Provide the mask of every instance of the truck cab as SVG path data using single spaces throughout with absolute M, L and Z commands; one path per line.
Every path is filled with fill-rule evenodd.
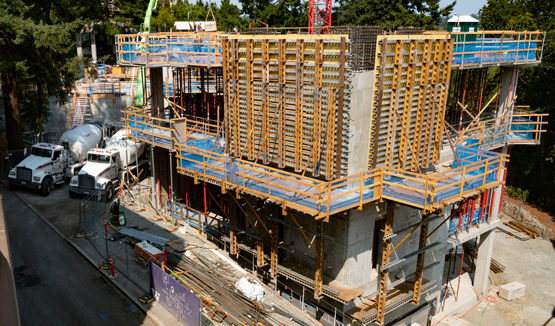
M 54 184 L 63 183 L 63 171 L 68 161 L 68 155 L 62 146 L 48 143 L 37 143 L 31 147 L 31 152 L 29 156 L 22 161 L 14 168 L 10 172 L 8 177 L 9 183 L 11 188 L 25 187 L 26 188 L 36 189 L 40 191 L 41 195 L 48 196 Z
M 105 195 L 106 201 L 110 201 L 113 199 L 115 190 L 118 184 L 121 163 L 120 154 L 117 150 L 99 149 L 93 149 L 88 151 L 87 156 L 87 162 L 82 168 L 77 175 L 73 176 L 70 181 L 69 194 L 71 198 L 75 198 L 77 194 L 83 194 L 87 195 L 99 190 L 101 195 Z

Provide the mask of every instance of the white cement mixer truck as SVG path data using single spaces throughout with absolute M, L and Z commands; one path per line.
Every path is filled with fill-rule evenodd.
M 20 187 L 35 189 L 39 190 L 42 196 L 48 196 L 54 185 L 61 184 L 79 171 L 86 157 L 86 153 L 92 148 L 102 145 L 109 133 L 109 129 L 102 124 L 86 124 L 67 131 L 62 134 L 60 141 L 60 145 L 45 143 L 38 143 L 32 146 L 29 156 L 22 161 L 14 168 L 10 171 L 8 181 L 12 189 Z
M 120 180 L 124 179 L 128 170 L 132 170 L 145 163 L 147 160 L 138 161 L 144 151 L 144 143 L 136 143 L 128 139 L 127 133 L 127 129 L 122 129 L 112 136 L 106 143 L 106 149 L 92 149 L 88 151 L 88 156 L 86 164 L 80 169 L 79 173 L 70 179 L 69 194 L 71 198 L 76 198 L 78 194 L 90 194 L 98 190 L 101 195 L 105 197 L 106 201 L 111 201 L 115 193 L 119 187 Z

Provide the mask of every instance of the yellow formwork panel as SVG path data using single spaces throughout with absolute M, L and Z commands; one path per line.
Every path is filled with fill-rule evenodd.
M 341 79 L 341 70 L 345 70 L 345 54 L 341 52 L 342 48 L 347 49 L 348 35 L 312 35 L 291 34 L 287 35 L 230 35 L 222 40 L 223 57 L 229 59 L 223 63 L 226 78 L 225 97 L 230 104 L 226 107 L 226 151 L 236 157 L 266 164 L 274 164 L 282 168 L 288 167 L 297 172 L 309 172 L 314 176 L 322 175 L 328 180 L 339 176 L 336 155 L 342 151 L 338 147 L 342 145 L 344 136 L 339 134 L 337 124 L 343 123 L 341 102 L 337 95 L 341 87 L 345 88 L 345 81 Z
M 376 52 L 374 82 L 374 99 L 371 105 L 372 117 L 370 124 L 370 138 L 368 154 L 368 169 L 382 166 L 394 167 L 404 170 L 409 169 L 413 171 L 427 168 L 429 164 L 437 162 L 439 155 L 442 123 L 445 111 L 445 100 L 448 88 L 453 42 L 447 33 L 430 35 L 378 35 Z

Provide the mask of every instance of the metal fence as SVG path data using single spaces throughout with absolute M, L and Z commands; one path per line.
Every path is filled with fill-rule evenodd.
M 116 221 L 114 219 L 113 208 L 119 200 L 116 199 L 110 202 L 106 202 L 105 197 L 101 195 L 99 191 L 95 191 L 84 198 L 80 203 L 79 222 L 80 229 L 75 237 L 86 237 L 88 241 L 94 248 L 102 258 L 103 263 L 100 268 L 106 269 L 110 269 L 110 261 L 118 274 L 123 274 L 140 287 L 147 293 L 149 290 L 148 277 L 145 277 L 143 269 L 138 270 L 133 268 L 130 264 L 134 264 L 135 242 L 119 233 L 117 218 L 119 214 L 115 214 Z

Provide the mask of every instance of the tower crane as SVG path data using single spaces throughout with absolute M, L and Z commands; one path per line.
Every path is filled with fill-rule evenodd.
M 326 34 L 328 30 L 331 25 L 332 3 L 333 0 L 309 0 L 309 32 L 312 34 L 319 33 Z

